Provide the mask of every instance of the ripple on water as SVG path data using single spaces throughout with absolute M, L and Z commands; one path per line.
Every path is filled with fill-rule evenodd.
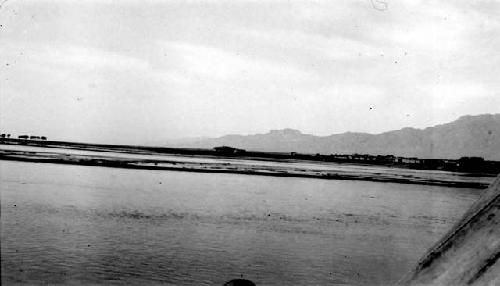
M 245 176 L 230 174 L 206 174 L 174 172 L 151 172 L 105 168 L 10 162 L 0 161 L 2 174 L 1 195 L 1 235 L 2 281 L 35 283 L 131 284 L 218 285 L 242 275 L 260 285 L 322 284 L 388 284 L 394 282 L 460 215 L 477 195 L 470 190 L 410 185 Z

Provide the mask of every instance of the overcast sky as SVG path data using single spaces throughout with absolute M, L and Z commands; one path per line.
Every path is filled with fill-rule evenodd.
M 377 133 L 408 126 L 421 128 L 451 121 L 464 114 L 500 113 L 500 2 L 496 1 L 303 1 L 90 1 L 11 1 L 4 1 L 0 10 L 0 125 L 2 132 L 46 135 L 53 139 L 99 142 L 128 143 L 157 142 L 169 138 L 264 133 L 271 129 L 292 128 L 316 135 L 326 135 L 348 131 Z

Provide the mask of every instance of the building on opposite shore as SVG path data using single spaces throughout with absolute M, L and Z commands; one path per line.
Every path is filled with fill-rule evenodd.
M 245 153 L 246 151 L 247 150 L 235 148 L 227 146 L 221 146 L 213 148 L 216 153 L 222 155 L 228 156 L 235 155 L 240 155 Z

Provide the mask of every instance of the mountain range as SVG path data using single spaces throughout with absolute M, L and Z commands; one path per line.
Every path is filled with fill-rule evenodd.
M 244 135 L 228 135 L 217 138 L 201 138 L 180 140 L 175 142 L 168 142 L 168 146 L 177 147 L 210 148 L 223 145 L 255 151 L 336 154 L 350 154 L 357 153 L 361 154 L 382 155 L 389 154 L 399 156 L 425 158 L 442 158 L 455 159 L 465 156 L 478 156 L 490 160 L 500 160 L 500 114 L 485 114 L 473 116 L 463 116 L 452 122 L 423 129 L 408 128 L 376 134 L 346 132 L 341 134 L 335 134 L 327 136 L 317 136 L 303 133 L 297 130 L 292 129 L 272 130 L 266 134 Z

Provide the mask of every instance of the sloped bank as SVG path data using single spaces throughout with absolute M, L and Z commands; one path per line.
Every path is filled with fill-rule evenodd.
M 454 227 L 433 247 L 427 253 L 418 263 L 416 267 L 400 281 L 397 285 L 500 285 L 500 174 L 487 190 Z

